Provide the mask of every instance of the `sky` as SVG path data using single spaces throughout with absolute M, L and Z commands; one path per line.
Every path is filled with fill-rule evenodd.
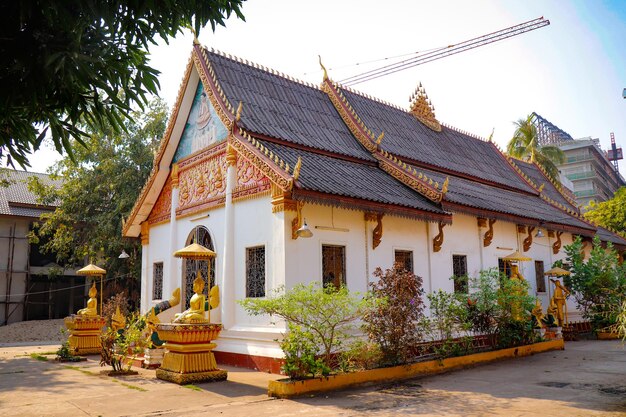
M 355 89 L 405 108 L 409 105 L 408 98 L 420 81 L 436 109 L 437 120 L 486 139 L 494 129 L 494 139 L 503 149 L 514 132 L 513 122 L 534 111 L 576 138 L 588 137 L 599 138 L 603 149 L 609 149 L 610 132 L 614 132 L 618 146 L 626 147 L 626 100 L 621 97 L 626 82 L 626 1 L 575 1 L 409 0 L 374 1 L 370 0 L 250 0 L 242 4 L 246 22 L 233 17 L 227 20 L 226 27 L 206 28 L 197 37 L 202 44 L 319 85 L 323 75 L 317 60 L 320 55 L 331 79 L 339 80 L 384 64 L 384 59 L 450 45 L 543 16 L 551 22 L 550 26 L 354 86 Z M 151 49 L 151 64 L 160 71 L 161 95 L 171 107 L 174 103 L 192 47 L 193 35 L 186 33 Z M 57 156 L 51 149 L 43 149 L 31 161 L 32 171 L 44 172 Z M 619 168 L 626 177 L 626 164 L 622 161 Z

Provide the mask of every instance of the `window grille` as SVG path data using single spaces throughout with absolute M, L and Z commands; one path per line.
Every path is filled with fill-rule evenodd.
M 341 287 L 342 285 L 346 285 L 345 262 L 345 246 L 323 245 L 322 248 L 322 279 L 324 287 L 331 284 L 337 288 Z
M 153 264 L 153 300 L 158 300 L 162 299 L 163 279 L 163 262 L 158 262 Z
M 464 293 L 468 293 L 468 288 L 466 279 L 467 277 L 467 255 L 453 255 L 452 261 L 453 261 L 454 290 L 454 292 Z
M 265 246 L 258 246 L 260 247 L 246 248 L 246 297 L 250 298 L 265 297 L 265 274 L 266 270 L 265 265 Z
M 538 293 L 545 293 L 546 291 L 546 285 L 544 273 L 544 265 L 543 261 L 535 261 L 536 286 L 536 289 Z
M 395 263 L 401 265 L 402 269 L 412 273 L 414 272 L 413 261 L 413 252 L 405 250 L 395 250 Z

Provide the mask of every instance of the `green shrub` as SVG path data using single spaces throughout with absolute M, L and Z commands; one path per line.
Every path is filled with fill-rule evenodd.
M 351 293 L 344 287 L 337 289 L 331 285 L 323 287 L 317 283 L 307 285 L 299 284 L 290 290 L 278 289 L 273 296 L 265 299 L 247 299 L 238 301 L 248 313 L 254 315 L 267 314 L 280 317 L 287 322 L 287 332 L 280 343 L 286 358 L 284 370 L 293 380 L 320 373 L 324 374 L 333 369 L 333 353 L 339 352 L 351 336 L 350 332 L 354 329 L 353 322 L 362 315 L 372 301 L 356 293 Z

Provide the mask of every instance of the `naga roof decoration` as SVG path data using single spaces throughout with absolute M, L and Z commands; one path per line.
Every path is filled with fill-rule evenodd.
M 384 136 L 384 131 L 377 138 L 369 127 L 368 128 L 355 111 L 346 98 L 338 84 L 329 79 L 325 71 L 321 89 L 327 93 L 331 101 L 337 110 L 339 114 L 354 136 L 379 162 L 379 166 L 392 176 L 434 202 L 440 202 L 445 194 L 441 189 L 438 183 L 428 179 L 423 173 L 419 172 L 414 168 L 409 168 L 405 162 L 395 156 L 383 150 L 379 149 Z
M 410 104 L 410 113 L 415 116 L 418 120 L 431 129 L 437 132 L 441 132 L 442 128 L 440 123 L 435 116 L 435 110 L 421 83 L 420 83 L 409 99 Z

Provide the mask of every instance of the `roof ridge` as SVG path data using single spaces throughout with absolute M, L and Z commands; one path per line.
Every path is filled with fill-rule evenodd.
M 444 122 L 440 122 L 441 124 L 447 128 L 455 131 L 469 137 L 473 139 L 476 139 L 483 142 L 490 142 L 487 138 L 481 137 L 476 134 L 472 133 L 473 132 L 466 131 L 451 125 L 448 123 Z
M 209 52 L 219 56 L 244 65 L 281 77 L 285 79 L 302 85 L 308 87 L 316 89 L 321 90 L 319 86 L 311 82 L 306 81 L 284 73 L 276 70 L 272 68 L 259 63 L 242 58 L 236 55 L 230 54 L 215 48 L 212 46 Z M 206 46 L 202 46 L 202 49 L 209 51 Z
M 337 82 L 331 81 L 336 85 L 341 87 L 341 89 L 344 89 L 351 93 L 362 97 L 390 107 L 404 112 L 409 114 L 409 110 L 398 105 L 382 99 L 370 95 L 364 92 L 360 91 L 348 86 L 345 86 Z

